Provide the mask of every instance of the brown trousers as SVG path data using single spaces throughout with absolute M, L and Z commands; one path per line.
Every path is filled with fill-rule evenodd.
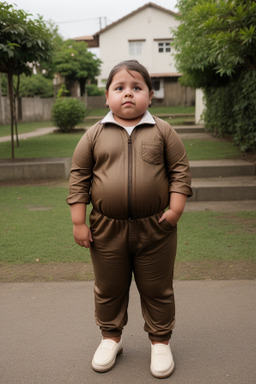
M 133 273 L 140 296 L 141 301 L 142 313 L 145 323 L 144 329 L 148 334 L 151 341 L 164 341 L 170 338 L 174 324 L 175 310 L 173 286 L 173 273 L 177 241 L 177 228 L 165 221 L 158 223 L 159 218 L 163 212 L 146 218 L 130 220 L 117 220 L 109 218 L 93 210 L 90 217 L 90 221 L 93 240 L 91 248 L 91 254 L 95 276 L 95 311 L 96 321 L 104 337 L 113 337 L 120 336 L 128 318 L 127 311 L 129 296 L 129 290 Z

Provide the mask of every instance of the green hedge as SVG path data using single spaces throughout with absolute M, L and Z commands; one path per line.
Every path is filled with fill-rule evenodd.
M 208 88 L 204 90 L 205 94 L 206 109 L 204 114 L 205 128 L 213 132 L 219 137 L 231 136 L 235 144 L 239 146 L 242 152 L 251 152 L 256 150 L 256 71 L 243 71 L 237 79 L 234 79 L 224 86 L 216 88 Z
M 83 103 L 77 99 L 73 98 L 66 97 L 62 97 L 57 99 L 52 108 L 52 117 L 53 121 L 57 127 L 59 127 L 62 132 L 70 132 L 78 124 L 83 121 L 86 114 L 86 109 Z

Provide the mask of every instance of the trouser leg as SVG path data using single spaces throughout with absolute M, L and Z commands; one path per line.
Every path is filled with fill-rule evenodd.
M 158 223 L 160 214 L 155 216 L 137 221 L 132 230 L 139 233 L 137 247 L 134 254 L 134 273 L 141 300 L 142 312 L 145 322 L 144 330 L 149 334 L 150 341 L 164 341 L 170 339 L 175 320 L 175 308 L 173 286 L 173 273 L 177 242 L 177 228 L 173 227 L 167 222 Z
M 94 289 L 95 301 L 95 316 L 97 325 L 101 328 L 103 337 L 117 337 L 121 335 L 123 327 L 127 324 L 127 310 L 129 298 L 129 290 L 131 281 L 132 271 L 131 260 L 129 256 L 127 243 L 128 239 L 128 233 L 127 222 L 123 220 L 113 220 L 92 211 L 90 220 L 93 239 L 93 243 L 91 249 L 91 255 L 95 276 L 95 285 Z

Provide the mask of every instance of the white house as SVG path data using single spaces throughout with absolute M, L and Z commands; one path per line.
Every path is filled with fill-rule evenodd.
M 172 46 L 173 36 L 172 30 L 178 27 L 179 22 L 176 17 L 178 14 L 150 2 L 97 32 L 93 37 L 79 37 L 74 40 L 87 42 L 88 47 L 99 47 L 100 55 L 102 62 L 101 73 L 98 79 L 98 87 L 104 86 L 109 73 L 113 66 L 121 61 L 129 59 L 135 59 L 142 63 L 148 70 L 152 79 L 155 97 L 157 104 L 169 105 L 192 105 L 195 101 L 195 91 L 186 87 L 182 87 L 178 82 L 178 78 L 182 75 L 177 70 L 175 66 L 174 50 Z

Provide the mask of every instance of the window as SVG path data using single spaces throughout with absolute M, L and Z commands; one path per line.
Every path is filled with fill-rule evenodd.
M 160 80 L 154 79 L 152 79 L 152 87 L 154 91 L 159 91 L 160 89 L 161 83 L 160 85 Z
M 165 92 L 164 87 L 164 81 L 161 77 L 161 79 L 157 78 L 153 78 L 152 81 L 152 86 L 154 93 L 154 98 L 159 99 L 163 99 L 164 97 Z
M 132 56 L 138 55 L 142 55 L 142 42 L 140 41 L 131 41 L 133 42 L 129 42 L 129 54 Z
M 159 42 L 158 45 L 158 52 L 161 53 L 167 52 L 171 52 L 171 49 L 170 42 Z

